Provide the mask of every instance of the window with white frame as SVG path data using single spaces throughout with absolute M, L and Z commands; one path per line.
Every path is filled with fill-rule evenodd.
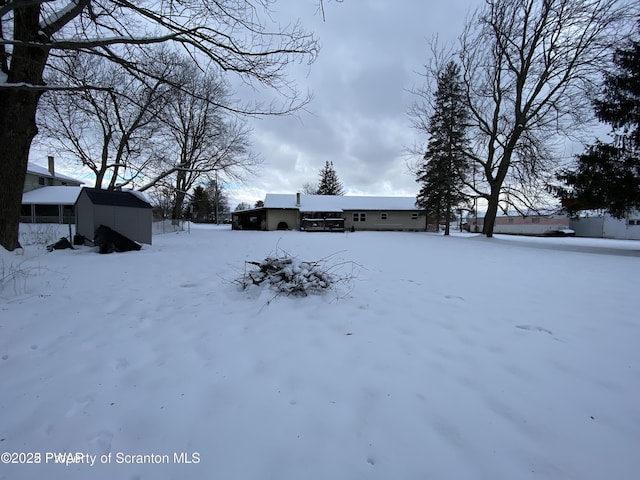
M 640 219 L 629 219 L 628 221 L 628 225 L 631 226 L 640 226 Z
M 386 220 L 388 219 L 388 215 L 387 212 L 381 212 L 380 215 L 380 219 L 382 220 Z
M 356 222 L 365 222 L 366 220 L 366 213 L 362 212 L 354 212 L 353 215 L 353 221 Z

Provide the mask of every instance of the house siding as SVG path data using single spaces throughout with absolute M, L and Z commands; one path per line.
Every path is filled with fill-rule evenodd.
M 31 191 L 44 186 L 79 186 L 83 184 L 79 181 L 75 181 L 68 179 L 59 179 L 54 177 L 36 174 L 27 172 L 23 188 L 23 193 L 26 192 Z M 44 184 L 39 183 L 42 177 Z
M 349 230 L 353 227 L 356 230 L 389 231 L 402 230 L 407 231 L 424 231 L 426 227 L 426 218 L 422 215 L 418 215 L 414 220 L 411 216 L 419 212 L 415 211 L 372 210 L 348 210 L 344 212 L 343 218 L 345 218 L 345 229 Z M 366 221 L 354 221 L 354 213 L 362 213 L 366 214 Z M 381 218 L 382 213 L 386 213 L 387 219 Z
M 426 218 L 419 214 L 416 219 L 412 219 L 412 215 L 418 212 L 410 211 L 362 211 L 346 211 L 340 214 L 340 217 L 345 219 L 345 229 L 349 231 L 352 227 L 356 230 L 385 231 L 424 231 L 426 227 Z M 270 231 L 277 230 L 279 222 L 286 222 L 290 230 L 291 229 L 299 230 L 304 213 L 300 213 L 296 210 L 267 209 L 265 229 Z M 366 213 L 366 221 L 353 222 L 353 214 L 356 213 Z M 380 217 L 382 213 L 387 213 L 387 219 L 385 220 Z
M 268 209 L 266 215 L 266 230 L 277 230 L 279 222 L 285 222 L 289 229 L 294 229 L 298 230 L 300 227 L 300 214 L 298 210 L 276 209 Z

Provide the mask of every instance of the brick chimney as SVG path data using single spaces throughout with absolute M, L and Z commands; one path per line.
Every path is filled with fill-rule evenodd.
M 48 170 L 52 177 L 55 177 L 55 173 L 54 156 L 50 156 L 52 155 L 48 156 Z

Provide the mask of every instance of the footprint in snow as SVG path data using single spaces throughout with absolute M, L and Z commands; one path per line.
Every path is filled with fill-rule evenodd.
M 113 437 L 113 433 L 106 429 L 101 431 L 92 437 L 87 440 L 93 452 L 101 454 L 108 454 L 111 450 L 111 444 Z
M 445 295 L 445 298 L 451 300 L 457 300 L 464 301 L 465 299 L 463 297 L 454 295 Z
M 516 325 L 515 327 L 519 329 L 530 331 L 544 332 L 550 335 L 553 335 L 552 331 L 548 329 L 539 326 L 533 325 Z
M 128 358 L 118 358 L 116 363 L 115 366 L 115 370 L 120 370 L 125 369 L 130 366 L 130 364 L 127 359 Z
M 79 413 L 82 413 L 87 406 L 91 404 L 94 398 L 94 394 L 90 394 L 78 398 L 64 416 L 68 418 L 72 417 Z

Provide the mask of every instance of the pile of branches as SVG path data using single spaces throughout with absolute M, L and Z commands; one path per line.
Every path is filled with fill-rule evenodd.
M 285 253 L 283 255 L 269 256 L 261 261 L 245 261 L 245 272 L 235 283 L 239 284 L 244 290 L 251 286 L 267 286 L 276 291 L 276 295 L 297 296 L 306 296 L 319 293 L 331 288 L 338 283 L 348 282 L 354 278 L 353 270 L 350 274 L 339 274 L 335 269 L 350 262 L 328 265 L 326 261 L 329 257 L 316 261 L 302 261 Z

